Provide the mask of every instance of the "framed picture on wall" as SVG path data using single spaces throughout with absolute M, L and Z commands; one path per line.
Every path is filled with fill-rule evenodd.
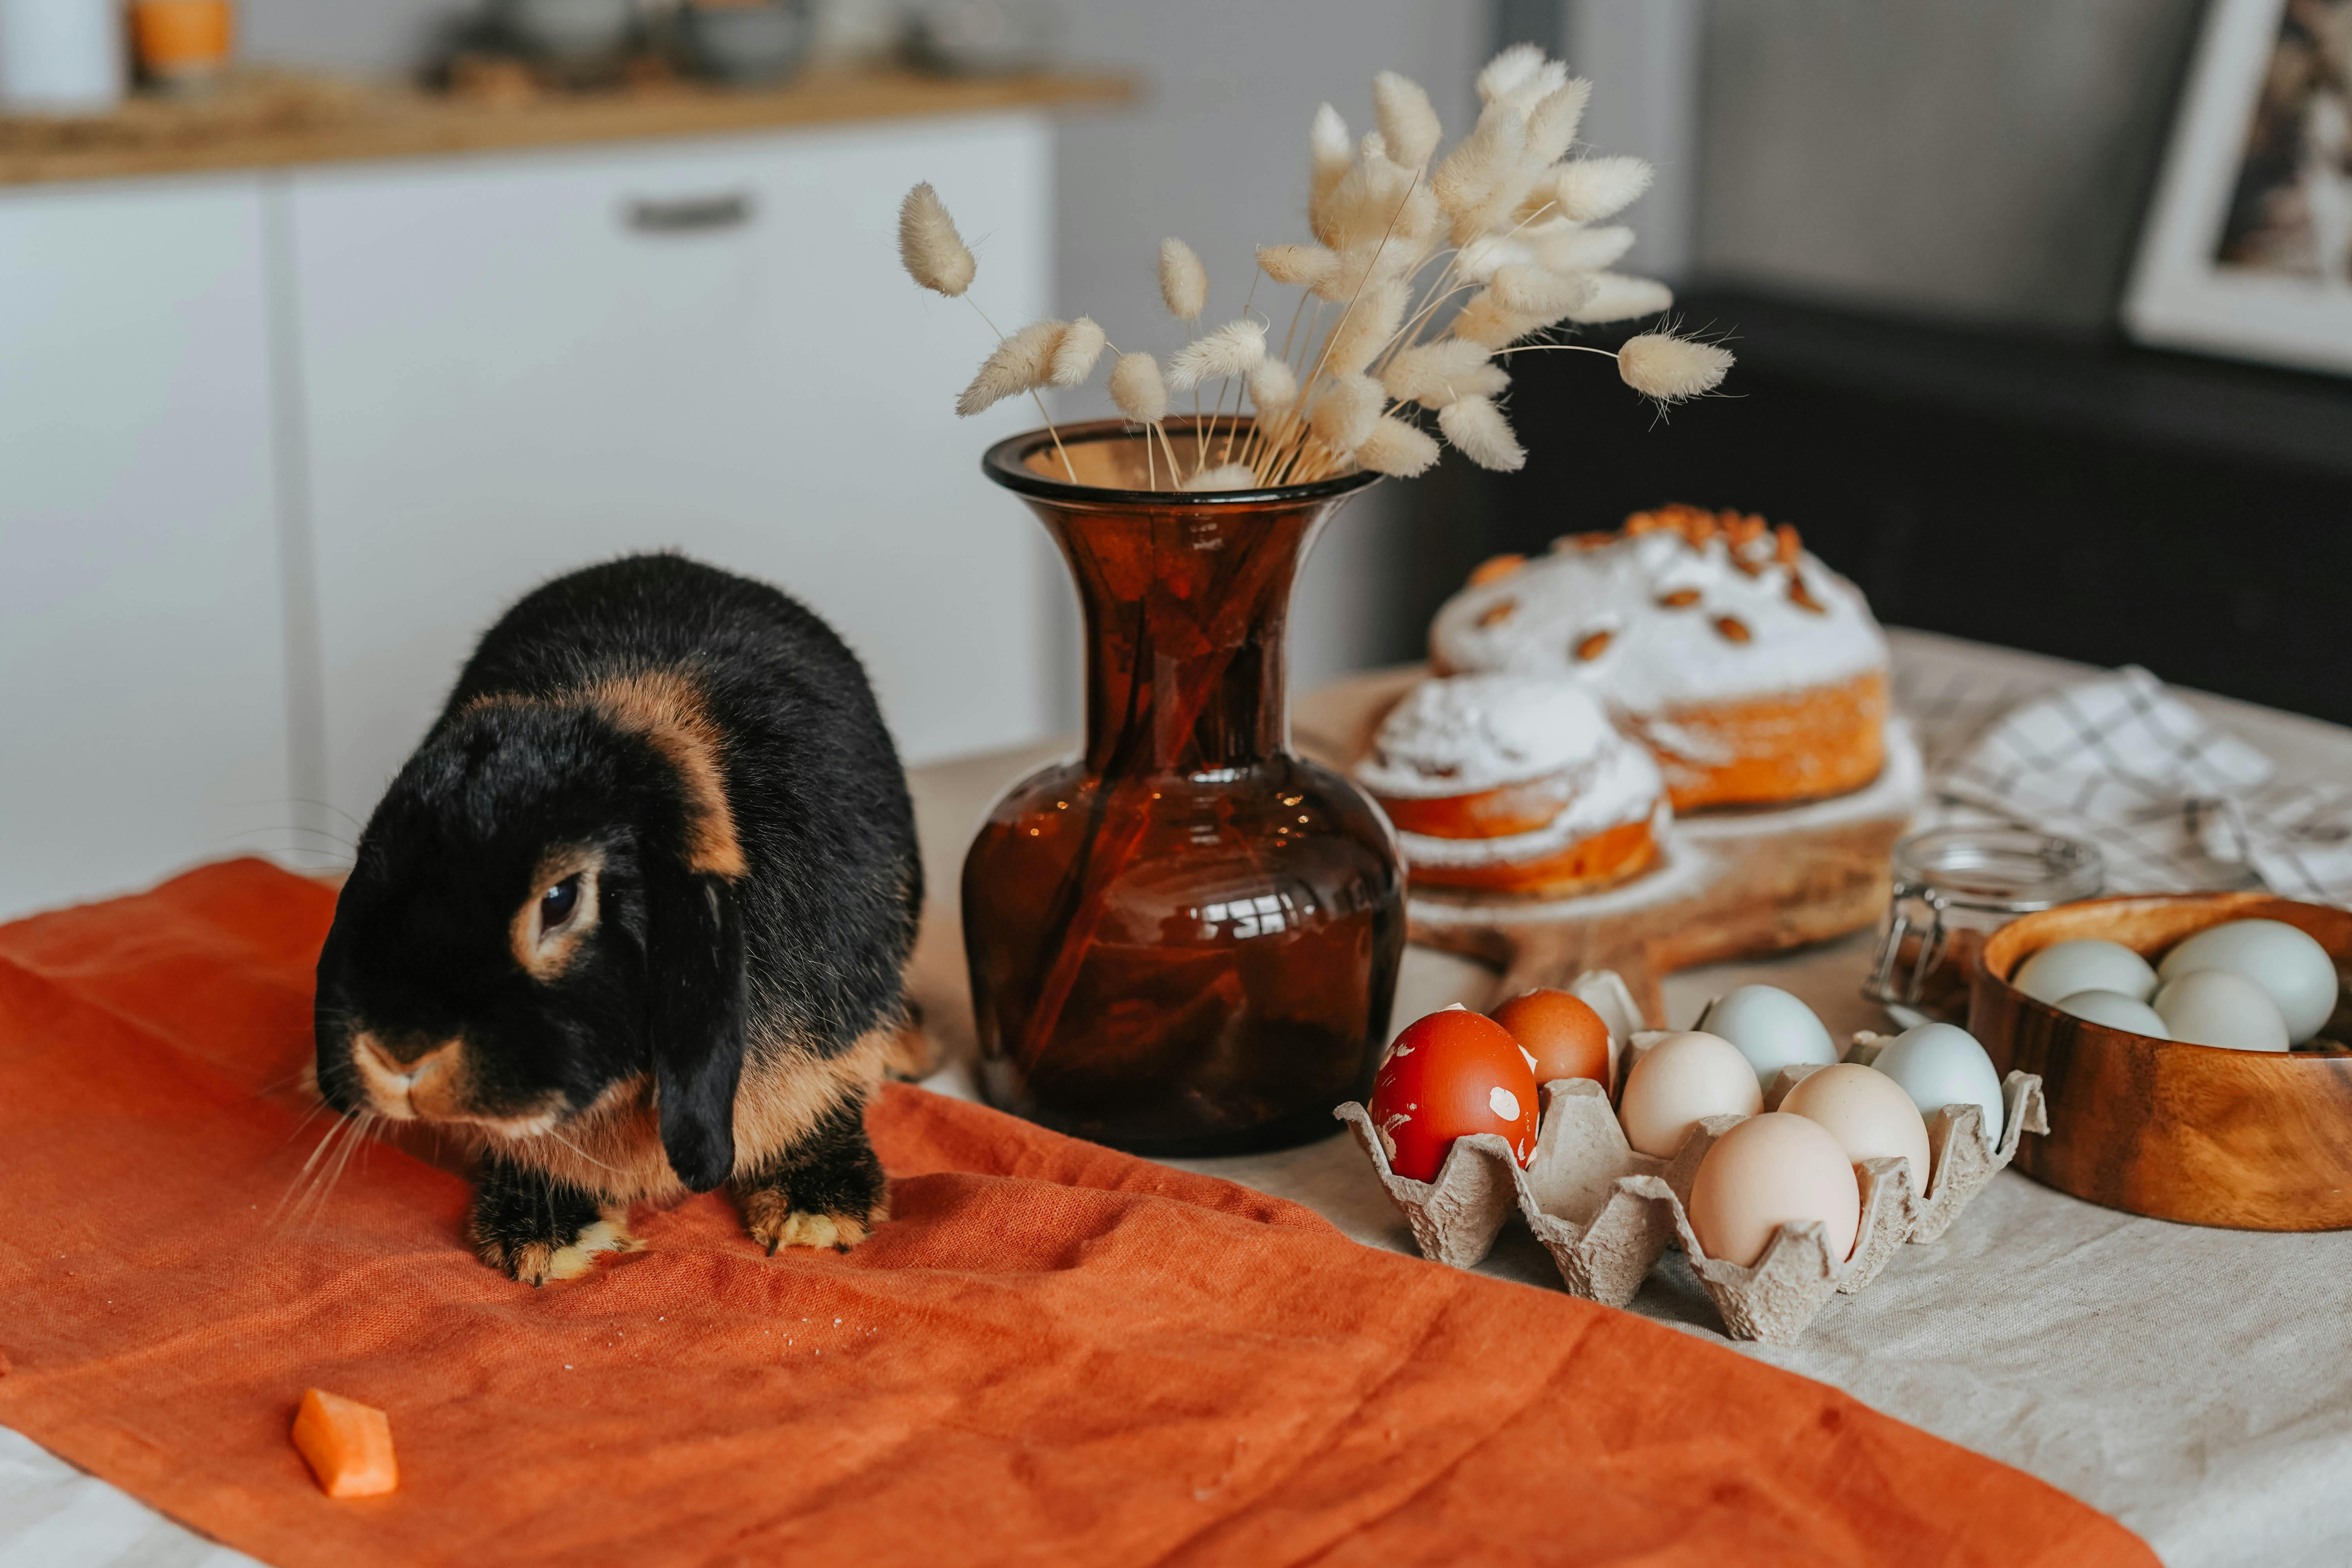
M 2135 338 L 2154 343 L 2352 374 L 2352 0 L 2213 0 L 2126 300 L 2125 319 Z

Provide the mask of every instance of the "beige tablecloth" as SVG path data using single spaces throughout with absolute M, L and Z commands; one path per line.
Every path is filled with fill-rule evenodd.
M 1833 1299 L 1795 1348 L 1736 1347 L 1842 1387 L 1892 1415 L 2040 1476 L 2124 1521 L 2175 1568 L 2342 1568 L 2352 1563 L 2352 1233 L 2299 1236 L 2222 1232 L 2145 1220 L 2087 1205 L 2004 1173 L 1938 1245 L 1906 1247 L 1864 1295 Z M 0 1430 L 0 1568 L 226 1568 L 249 1560 L 200 1540 L 15 1434 Z M 916 966 L 916 986 L 951 1055 L 969 1053 L 971 1029 L 954 906 L 961 854 L 978 817 L 1005 784 L 1062 748 L 1045 747 L 920 770 L 913 780 L 933 899 Z M 1930 758 L 1976 718 L 2080 672 L 2076 666 L 1948 639 L 1895 633 L 1898 700 L 1924 723 Z M 1337 1137 L 1287 1153 L 1181 1163 L 1310 1205 L 1366 1244 L 1411 1251 L 1410 1237 L 1351 1141 Z M 1887 1022 L 1858 995 L 1870 942 L 1860 937 L 1758 963 L 1714 966 L 1669 978 L 1664 989 L 1670 1023 L 1689 1024 L 1710 995 L 1755 979 L 1797 993 L 1839 1034 Z M 2223 700 L 2192 697 L 2197 705 L 2290 768 L 2352 778 L 2352 731 Z M 1415 949 L 1407 957 L 1396 1016 L 1402 1022 L 1455 1000 L 1483 1004 L 1492 977 L 1465 961 Z M 1670 1253 L 1632 1310 L 1719 1338 L 1716 1316 L 1678 1255 Z M 1548 1256 L 1514 1223 L 1481 1271 L 1539 1289 L 1560 1289 Z M 970 1092 L 961 1058 L 933 1078 L 932 1088 Z
M 2090 1205 L 2004 1172 L 1939 1244 L 1906 1247 L 1865 1294 L 1832 1299 L 1797 1346 L 1736 1348 L 1839 1386 L 1896 1416 L 2035 1474 L 2123 1520 L 2175 1568 L 2352 1566 L 2352 1232 L 2302 1236 L 2221 1231 L 2142 1219 Z M 953 906 L 961 854 L 978 817 L 1005 784 L 1059 750 L 1047 747 L 925 770 L 916 784 L 934 904 L 918 965 L 920 987 L 954 1050 L 969 1049 L 971 1025 Z M 1895 632 L 1898 702 L 1920 721 L 1930 759 L 2021 697 L 2084 673 L 2076 665 L 1921 634 Z M 1335 1138 L 1299 1151 L 1231 1159 L 1175 1162 L 1310 1205 L 1366 1244 L 1412 1251 L 1411 1237 L 1351 1140 Z M 1760 963 L 1717 965 L 1670 977 L 1664 985 L 1669 1024 L 1688 1026 L 1710 997 L 1750 980 L 1780 985 L 1811 1003 L 1835 1034 L 1892 1026 L 1859 992 L 1873 944 L 1867 934 Z M 2352 778 L 2352 731 L 2225 700 L 2183 694 L 2288 769 Z M 1400 1023 L 1457 1000 L 1476 1006 L 1490 999 L 1492 975 L 1460 959 L 1416 948 L 1408 953 L 1396 1015 Z M 1719 1340 L 1719 1320 L 1678 1253 L 1670 1253 L 1631 1309 Z M 1480 1271 L 1551 1290 L 1561 1287 L 1549 1258 L 1515 1220 Z M 938 1075 L 932 1087 L 969 1093 L 969 1078 L 959 1065 Z M 1314 719 L 1313 699 L 1300 703 L 1302 727 Z

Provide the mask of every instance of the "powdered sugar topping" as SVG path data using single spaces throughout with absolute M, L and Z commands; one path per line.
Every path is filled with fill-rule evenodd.
M 1456 671 L 1569 675 L 1618 710 L 1646 713 L 1834 684 L 1887 668 L 1885 641 L 1860 591 L 1795 545 L 1793 533 L 1758 532 L 1738 542 L 1720 531 L 1696 542 L 1671 526 L 1598 542 L 1579 540 L 1458 594 L 1440 611 L 1432 629 L 1433 650 L 1441 668 Z
M 1496 673 L 1430 679 L 1418 684 L 1382 722 L 1370 757 L 1358 767 L 1359 779 L 1374 792 L 1398 798 L 1438 798 L 1473 794 L 1510 784 L 1525 783 L 1601 757 L 1619 742 L 1604 710 L 1587 688 L 1557 673 Z

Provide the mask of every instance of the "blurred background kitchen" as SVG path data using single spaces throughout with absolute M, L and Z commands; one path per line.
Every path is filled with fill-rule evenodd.
M 1324 97 L 1363 127 L 1371 74 L 1393 68 L 1427 84 L 1454 134 L 1468 125 L 1475 67 L 1503 43 L 1547 43 L 1598 84 L 1583 140 L 1656 162 L 1629 268 L 1672 280 L 1683 321 L 1728 333 L 1740 360 L 1727 392 L 1660 421 L 1612 383 L 1530 354 L 1517 363 L 1513 417 L 1534 457 L 1510 477 L 1464 468 L 1373 489 L 1337 522 L 1313 559 L 1297 615 L 1297 680 L 1414 657 L 1429 614 L 1475 561 L 1672 499 L 1764 511 L 1863 584 L 1885 620 L 2107 664 L 2341 721 L 2352 721 L 2352 382 L 2291 351 L 2226 357 L 2136 345 L 2125 305 L 2207 16 L 2196 0 L 846 0 L 659 5 L 622 0 L 0 0 L 0 916 L 145 883 L 190 862 L 247 850 L 331 865 L 432 714 L 472 636 L 535 579 L 622 549 L 673 545 L 779 582 L 834 620 L 868 662 L 908 759 L 919 763 L 1067 730 L 1077 710 L 1072 606 L 1040 531 L 977 472 L 984 444 L 1029 422 L 1013 404 L 961 423 L 950 405 L 992 340 L 969 310 L 912 289 L 890 250 L 895 204 L 915 180 L 935 181 L 982 256 L 978 295 L 999 321 L 1087 311 L 1109 324 L 1160 322 L 1150 261 L 1162 235 L 1188 238 L 1211 269 L 1213 310 L 1237 310 L 1255 245 L 1300 236 L 1307 113 Z M 2295 105 L 2352 92 L 2352 3 L 2272 0 L 2266 37 L 2308 37 Z M 2326 192 L 2323 155 L 2287 171 Z

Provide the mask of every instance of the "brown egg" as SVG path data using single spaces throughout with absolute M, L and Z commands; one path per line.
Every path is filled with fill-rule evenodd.
M 1607 1087 L 1612 1079 L 1608 1027 L 1594 1009 L 1581 999 L 1563 991 L 1538 987 L 1514 998 L 1494 1011 L 1491 1016 L 1516 1038 L 1529 1057 L 1538 1085 L 1568 1079 L 1587 1079 Z

